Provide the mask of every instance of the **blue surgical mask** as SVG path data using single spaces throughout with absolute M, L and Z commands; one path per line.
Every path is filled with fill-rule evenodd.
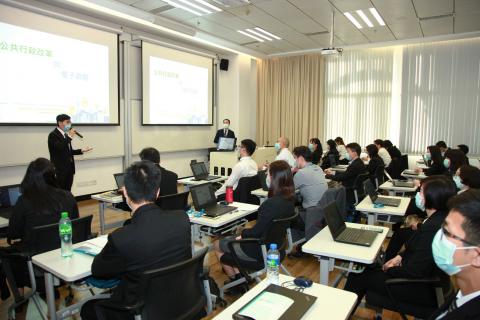
M 68 124 L 64 126 L 63 130 L 64 132 L 68 132 L 71 128 L 72 127 L 71 124 Z
M 347 152 L 345 156 L 345 160 L 346 158 L 349 162 L 350 161 L 352 160 L 350 154 Z
M 427 160 L 431 160 L 431 154 L 430 153 L 426 153 L 425 155 Z
M 464 185 L 461 180 L 460 176 L 456 175 L 455 176 L 454 174 L 453 179 L 458 189 L 462 190 L 464 187 Z
M 274 147 L 276 151 L 279 151 L 280 149 L 280 145 L 277 141 L 277 143 L 275 143 Z
M 453 264 L 454 260 L 454 254 L 456 250 L 463 250 L 477 248 L 473 246 L 462 247 L 458 247 L 446 237 L 442 229 L 437 231 L 437 232 L 433 240 L 432 245 L 432 252 L 435 262 L 439 268 L 450 276 L 454 275 L 460 272 L 462 268 L 470 265 L 471 264 L 462 265 L 458 266 Z
M 308 144 L 308 149 L 312 152 L 314 152 L 314 145 L 311 143 Z
M 421 192 L 417 192 L 415 198 L 415 203 L 418 208 L 423 211 L 425 211 L 425 207 L 424 200 L 420 193 Z
M 446 166 L 444 167 L 448 169 L 450 166 L 450 161 L 447 157 L 445 160 L 444 158 L 443 165 Z

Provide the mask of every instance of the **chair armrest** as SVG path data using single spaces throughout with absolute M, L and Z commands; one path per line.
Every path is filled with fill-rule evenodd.
M 404 285 L 407 284 L 431 284 L 435 286 L 441 286 L 441 280 L 438 278 L 421 279 L 407 278 L 392 278 L 394 279 L 389 279 L 385 281 L 386 286 Z
M 0 258 L 8 259 L 11 258 L 21 258 L 26 260 L 30 260 L 31 256 L 29 252 L 20 251 L 15 248 L 14 248 L 10 246 L 6 247 L 0 247 Z
M 207 280 L 209 276 L 210 268 L 211 267 L 205 267 L 205 265 L 202 269 L 202 270 L 199 275 L 199 278 L 202 280 Z
M 234 244 L 256 244 L 259 246 L 263 245 L 263 243 L 260 239 L 250 238 L 248 239 L 233 240 L 227 243 L 227 245 L 229 249 L 237 268 L 245 279 L 249 282 L 252 280 L 248 273 L 241 265 L 240 263 L 240 259 L 237 255 L 236 251 L 235 250 Z
M 137 315 L 141 314 L 144 306 L 143 302 L 130 305 L 122 305 L 117 302 L 113 302 L 109 299 L 105 299 L 105 300 L 97 302 L 94 307 L 98 309 L 96 310 L 101 312 L 101 308 L 120 311 L 126 311 L 133 315 Z

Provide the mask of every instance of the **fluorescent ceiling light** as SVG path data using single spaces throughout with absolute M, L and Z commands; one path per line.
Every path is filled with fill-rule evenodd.
M 357 21 L 353 15 L 348 12 L 344 12 L 344 14 L 350 21 L 351 22 L 359 29 L 362 29 L 363 28 L 361 24 Z
M 186 4 L 187 5 L 199 10 L 205 13 L 206 14 L 210 14 L 213 12 L 200 6 L 190 2 L 191 1 L 183 0 L 175 0 Z
M 162 0 L 165 2 L 177 8 L 179 8 L 187 11 L 199 16 L 203 15 L 203 14 L 190 8 L 175 2 L 170 0 Z
M 260 32 L 265 34 L 266 35 L 278 40 L 281 40 L 281 38 L 259 27 L 255 27 L 254 29 Z
M 194 0 L 197 2 L 203 4 L 203 5 L 212 9 L 218 12 L 220 12 L 223 10 L 219 8 L 218 7 L 211 4 L 203 0 Z
M 373 16 L 374 16 L 377 21 L 381 26 L 385 26 L 385 22 L 384 21 L 376 9 L 372 7 L 372 8 L 369 9 L 369 10 Z
M 251 29 L 246 29 L 246 31 L 264 39 L 268 40 L 269 41 L 273 41 L 273 39 L 268 37 L 264 35 L 259 32 L 257 32 Z
M 236 30 L 240 33 L 244 35 L 254 39 L 260 42 L 264 42 L 264 40 L 260 38 L 248 33 L 241 30 Z
M 356 10 L 356 13 L 360 16 L 367 26 L 371 28 L 374 27 L 374 26 L 370 20 L 365 14 L 362 10 Z

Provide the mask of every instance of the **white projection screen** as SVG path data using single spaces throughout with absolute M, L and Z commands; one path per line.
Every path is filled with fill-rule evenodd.
M 0 125 L 17 125 L 21 124 L 40 125 L 54 125 L 56 115 L 63 113 L 70 115 L 74 124 L 95 125 L 119 125 L 118 71 L 118 35 L 116 34 L 78 25 L 10 7 L 0 5 L 0 68 L 2 75 L 0 79 Z
M 142 125 L 176 125 L 199 126 L 213 126 L 213 59 L 202 56 L 143 42 L 142 47 L 142 70 L 143 92 Z

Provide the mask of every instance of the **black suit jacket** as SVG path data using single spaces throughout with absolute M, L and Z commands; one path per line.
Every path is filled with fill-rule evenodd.
M 121 280 L 118 286 L 114 289 L 111 297 L 112 301 L 125 304 L 134 304 L 139 293 L 140 280 L 141 272 L 169 266 L 191 258 L 191 236 L 189 219 L 186 213 L 182 211 L 164 211 L 154 204 L 146 204 L 137 209 L 132 218 L 131 223 L 116 230 L 108 236 L 108 242 L 100 254 L 95 257 L 92 266 L 92 276 L 99 278 L 120 278 Z
M 375 177 L 375 175 L 376 171 L 379 166 L 384 166 L 384 162 L 383 162 L 382 158 L 378 157 L 373 157 L 375 158 L 371 158 L 367 166 L 367 169 L 370 175 L 371 176 Z
M 223 137 L 230 138 L 235 138 L 235 136 L 234 131 L 233 131 L 230 129 L 229 128 L 227 134 L 225 137 L 224 130 L 226 129 L 219 129 L 216 134 L 214 139 L 214 143 L 218 143 L 219 142 L 219 138 Z
M 444 163 L 440 163 L 432 162 L 429 168 L 424 170 L 424 174 L 427 176 L 436 175 L 446 174 L 447 172 L 447 170 L 443 164 Z
M 447 313 L 441 320 L 469 320 L 480 319 L 480 296 L 477 297 L 467 302 L 458 308 L 452 311 Z M 454 295 L 449 299 L 435 312 L 430 316 L 429 320 L 434 320 L 442 314 L 447 311 L 450 305 L 456 297 L 456 295 Z
M 160 166 L 159 166 L 161 173 L 160 194 L 160 196 L 172 195 L 177 193 L 177 185 L 178 175 L 175 173 L 164 168 Z
M 78 155 L 82 154 L 81 149 L 72 149 L 71 142 L 72 139 L 67 135 L 66 139 L 56 127 L 48 136 L 48 145 L 50 156 L 50 160 L 54 165 L 57 172 L 66 173 L 70 173 L 74 174 L 75 170 L 74 155 Z
M 356 178 L 359 174 L 367 172 L 365 166 L 363 162 L 359 157 L 350 163 L 345 172 L 338 172 L 334 175 L 326 175 L 326 178 L 336 181 L 340 181 L 344 187 L 349 188 L 354 187 L 354 183 Z

